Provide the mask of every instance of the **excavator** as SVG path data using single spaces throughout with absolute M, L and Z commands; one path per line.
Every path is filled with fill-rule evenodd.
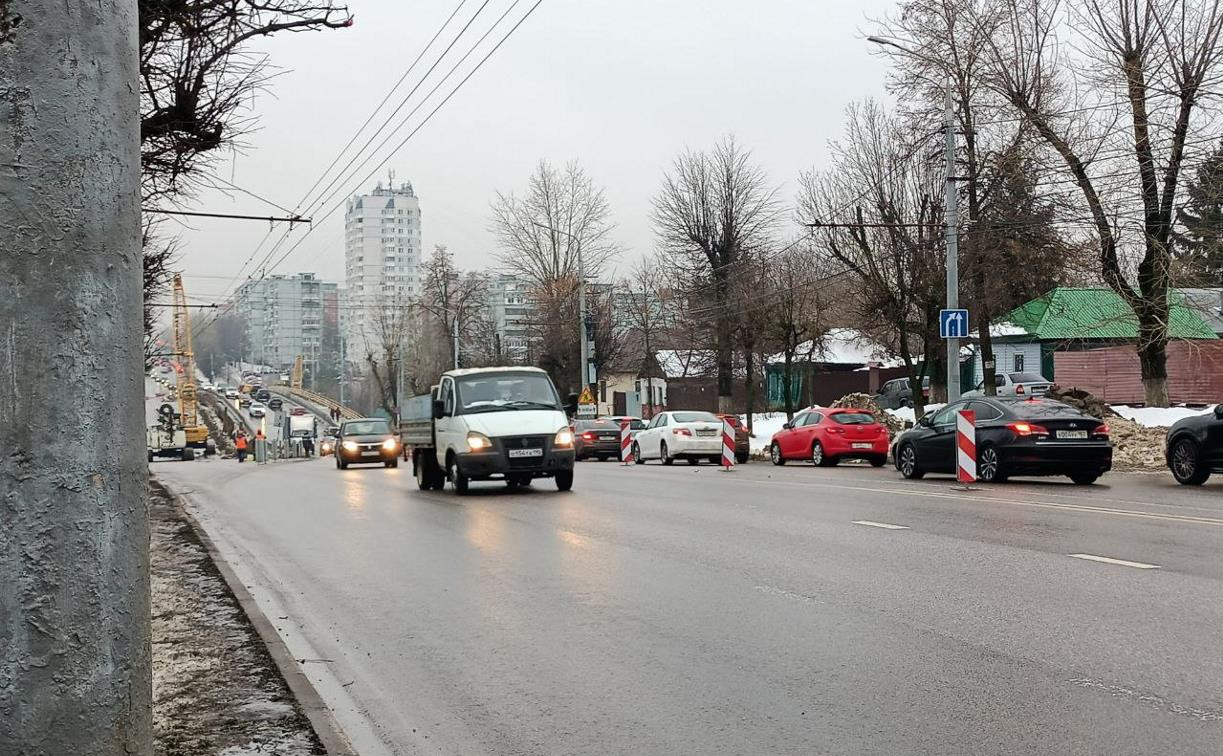
M 173 281 L 173 318 L 174 352 L 178 358 L 182 371 L 178 378 L 178 393 L 180 421 L 188 446 L 197 449 L 202 449 L 207 456 L 215 453 L 215 445 L 209 442 L 208 427 L 199 420 L 196 374 L 192 344 L 191 327 L 185 292 L 180 274 L 175 274 Z

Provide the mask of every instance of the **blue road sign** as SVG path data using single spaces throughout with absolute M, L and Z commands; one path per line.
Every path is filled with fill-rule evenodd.
M 968 309 L 942 309 L 940 313 L 939 321 L 940 327 L 940 337 L 944 339 L 956 338 L 963 339 L 968 338 L 969 328 Z

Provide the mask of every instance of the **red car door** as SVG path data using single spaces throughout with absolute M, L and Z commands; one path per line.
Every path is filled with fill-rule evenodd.
M 827 415 L 823 413 L 813 412 L 809 415 L 808 425 L 803 429 L 806 430 L 803 447 L 801 450 L 801 457 L 805 459 L 810 459 L 814 442 L 818 440 L 823 445 L 827 446 L 824 441 L 824 437 L 826 430 L 826 426 L 829 421 Z
M 795 458 L 796 452 L 802 441 L 802 436 L 803 432 L 802 426 L 806 419 L 807 413 L 802 413 L 795 416 L 791 423 L 791 428 L 781 431 L 777 436 L 777 440 L 784 458 L 790 459 Z

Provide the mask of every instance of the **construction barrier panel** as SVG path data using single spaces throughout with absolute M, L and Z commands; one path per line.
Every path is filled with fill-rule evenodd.
M 735 463 L 735 455 L 736 433 L 735 429 L 728 419 L 723 419 L 722 428 L 722 465 L 724 470 L 729 470 Z
M 975 422 L 975 412 L 971 410 L 962 410 L 957 413 L 956 424 L 957 468 L 957 478 L 960 483 L 967 485 L 976 481 L 977 472 L 976 461 Z
M 632 464 L 634 460 L 632 452 L 632 437 L 630 429 L 631 424 L 629 420 L 621 420 L 620 425 L 620 443 L 621 447 L 620 456 L 621 460 L 625 465 Z

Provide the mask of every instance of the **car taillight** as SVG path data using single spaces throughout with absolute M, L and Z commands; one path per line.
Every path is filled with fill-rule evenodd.
M 1110 433 L 1109 425 L 1105 424 L 1102 424 L 1093 430 L 1093 436 L 1096 437 L 1108 438 Z
M 595 439 L 595 433 L 588 431 L 582 433 L 582 438 L 585 440 L 591 440 Z
M 1044 427 L 1039 425 L 1026 422 L 1013 422 L 1009 423 L 1005 426 L 1018 436 L 1028 436 L 1032 435 L 1041 436 L 1049 436 L 1049 431 Z
M 844 433 L 844 429 L 837 427 L 831 427 L 826 430 L 830 433 L 840 434 Z
M 676 428 L 672 430 L 673 435 L 682 436 L 691 436 L 692 434 L 690 430 L 686 428 Z

